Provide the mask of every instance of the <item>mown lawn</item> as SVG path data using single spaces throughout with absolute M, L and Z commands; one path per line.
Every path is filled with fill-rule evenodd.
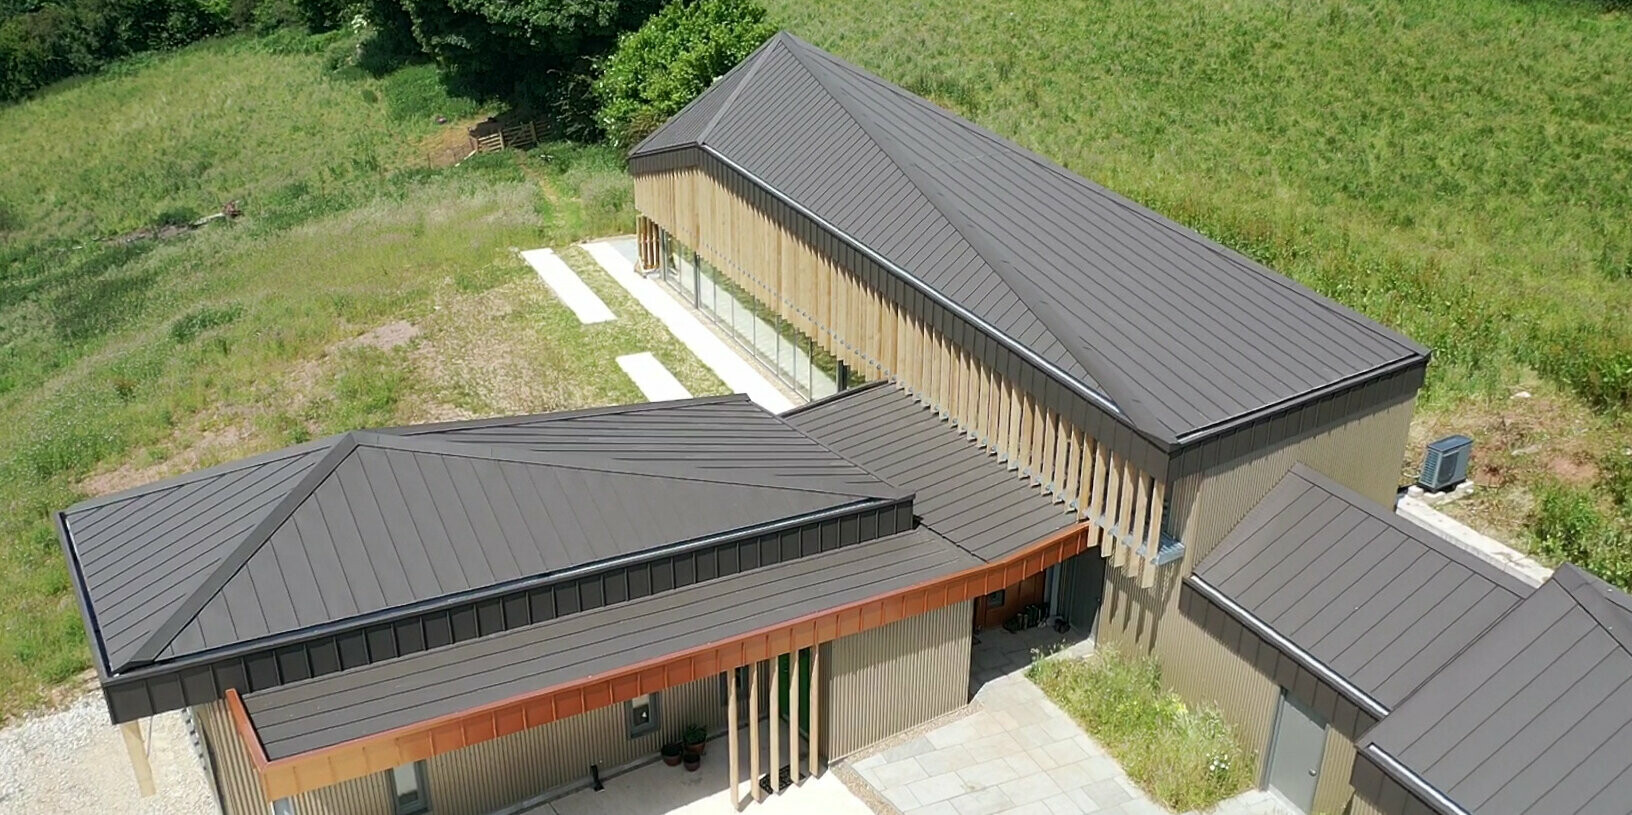
M 484 112 L 474 102 L 446 97 L 428 65 L 374 78 L 343 66 L 356 43 L 343 39 L 284 36 L 231 39 L 126 66 L 0 112 L 0 194 L 5 200 L 0 232 L 0 719 L 37 704 L 89 663 L 81 625 L 49 514 L 78 499 L 328 433 L 364 426 L 638 401 L 641 394 L 614 363 L 615 355 L 652 350 L 696 394 L 723 392 L 723 386 L 570 243 L 588 237 L 628 231 L 633 220 L 630 185 L 614 150 L 565 144 L 483 157 L 452 167 L 429 161 L 463 140 L 460 122 Z M 619 316 L 614 322 L 584 327 L 538 281 L 514 250 L 557 245 Z M 215 211 L 226 201 L 239 200 L 244 217 L 167 239 L 123 243 L 98 240 Z
M 1245 2 L 1238 0 L 1104 0 L 1088 4 L 1011 0 L 904 0 L 900 2 L 767 0 L 776 21 L 798 34 L 1227 244 L 1429 345 L 1436 352 L 1415 440 L 1470 430 L 1482 446 L 1475 456 L 1482 496 L 1453 510 L 1520 545 L 1538 493 L 1555 482 L 1590 499 L 1610 526 L 1632 527 L 1611 496 L 1628 491 L 1611 483 L 1632 453 L 1632 89 L 1632 8 L 1588 0 L 1512 0 Z

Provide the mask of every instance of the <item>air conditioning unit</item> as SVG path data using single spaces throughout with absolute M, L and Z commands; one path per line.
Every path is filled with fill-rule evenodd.
M 1441 492 L 1452 488 L 1466 480 L 1473 440 L 1462 435 L 1453 435 L 1429 443 L 1417 483 L 1428 492 Z

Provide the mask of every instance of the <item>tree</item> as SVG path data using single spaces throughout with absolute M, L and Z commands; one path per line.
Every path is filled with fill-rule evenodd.
M 750 0 L 676 0 L 631 33 L 620 38 L 616 50 L 604 63 L 594 89 L 600 104 L 598 122 L 615 145 L 627 147 L 637 142 L 679 110 L 773 35 L 776 28 L 768 22 L 765 9 Z

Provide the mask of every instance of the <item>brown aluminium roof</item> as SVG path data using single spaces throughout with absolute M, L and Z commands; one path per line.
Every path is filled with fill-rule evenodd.
M 1426 531 L 1300 463 L 1293 468 L 1198 567 L 1188 581 L 1251 628 L 1269 630 L 1337 677 L 1333 687 L 1379 717 L 1404 701 L 1413 691 L 1529 595 L 1532 587 L 1495 566 Z
M 1162 216 L 784 32 L 777 35 L 631 152 L 631 170 L 672 165 L 671 155 L 710 156 L 770 193 L 1045 371 L 1165 448 L 1192 443 L 1249 418 L 1289 407 L 1344 386 L 1427 362 L 1425 348 Z

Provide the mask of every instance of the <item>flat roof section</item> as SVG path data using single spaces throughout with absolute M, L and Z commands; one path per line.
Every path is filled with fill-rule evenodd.
M 1052 498 L 907 393 L 883 381 L 814 402 L 784 414 L 785 420 L 881 479 L 914 494 L 914 510 L 924 525 L 982 560 L 991 561 L 1077 522 L 1067 507 Z
M 923 529 L 917 530 L 554 621 L 248 695 L 242 699 L 269 760 L 290 757 L 599 674 L 785 622 L 967 569 L 981 562 Z
M 987 335 L 1030 351 L 1054 369 L 1049 374 L 1104 398 L 1133 429 L 1166 447 L 1188 444 L 1243 419 L 1290 407 L 1338 387 L 1427 362 L 1427 350 L 1404 337 L 1207 238 L 785 32 L 778 34 L 630 152 L 631 170 L 673 165 L 672 156 L 707 154 L 788 204 L 913 286 L 947 302 Z
M 1571 564 L 1563 564 L 1554 576 L 1364 737 L 1362 757 L 1447 815 L 1607 815 L 1627 812 L 1632 795 L 1632 653 L 1632 598 Z
M 1191 577 L 1225 599 L 1224 609 L 1251 628 L 1268 628 L 1329 669 L 1366 697 L 1352 702 L 1391 710 L 1531 593 L 1533 588 L 1493 565 L 1437 537 L 1300 463 L 1294 467 L 1199 566 Z

